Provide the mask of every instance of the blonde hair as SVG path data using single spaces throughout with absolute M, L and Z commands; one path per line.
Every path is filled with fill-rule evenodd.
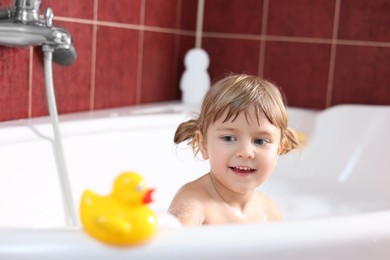
M 210 125 L 220 118 L 225 111 L 228 112 L 224 122 L 230 119 L 235 120 L 239 113 L 244 112 L 247 118 L 249 109 L 253 107 L 258 116 L 262 111 L 272 124 L 281 129 L 281 145 L 280 154 L 284 154 L 300 146 L 300 142 L 295 132 L 288 127 L 288 119 L 284 102 L 284 98 L 278 87 L 271 83 L 258 77 L 244 74 L 238 75 L 230 75 L 216 82 L 209 90 L 204 98 L 198 118 L 189 120 L 180 124 L 175 132 L 174 141 L 177 144 L 187 140 L 191 146 L 195 155 L 199 152 L 198 144 L 196 143 L 195 134 L 198 129 L 204 135 Z

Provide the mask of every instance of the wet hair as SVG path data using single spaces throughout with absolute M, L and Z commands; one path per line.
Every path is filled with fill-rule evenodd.
M 225 113 L 228 115 L 224 118 L 223 122 L 230 120 L 234 121 L 239 114 L 243 112 L 247 119 L 250 108 L 254 108 L 255 112 L 257 116 L 263 112 L 269 121 L 281 130 L 281 145 L 280 154 L 284 154 L 300 146 L 300 141 L 294 131 L 288 127 L 288 119 L 285 106 L 285 99 L 278 87 L 270 82 L 262 79 L 258 77 L 244 74 L 230 75 L 214 83 L 203 99 L 200 113 L 195 119 L 191 119 L 180 124 L 177 129 L 174 136 L 174 142 L 177 144 L 187 141 L 192 148 L 195 155 L 200 151 L 196 142 L 195 134 L 198 129 L 204 136 L 209 126 L 209 125 L 215 122 Z

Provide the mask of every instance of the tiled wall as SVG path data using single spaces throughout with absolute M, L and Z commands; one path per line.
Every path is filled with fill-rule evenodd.
M 209 72 L 213 80 L 228 72 L 258 74 L 278 84 L 284 91 L 290 106 L 321 108 L 343 103 L 378 104 L 390 105 L 390 2 L 386 0 L 205 0 L 202 47 L 209 53 L 211 62 Z M 180 99 L 179 82 L 183 70 L 183 58 L 187 50 L 194 47 L 196 24 L 197 0 L 70 0 L 66 1 L 42 0 L 42 12 L 49 5 L 56 15 L 54 24 L 64 27 L 72 33 L 78 53 L 77 63 L 69 67 L 54 65 L 54 79 L 59 113 L 65 113 Z M 39 47 L 22 49 L 0 47 L 0 121 L 41 116 L 47 114 L 43 80 L 42 53 Z M 0 7 L 13 5 L 14 0 L 0 0 Z

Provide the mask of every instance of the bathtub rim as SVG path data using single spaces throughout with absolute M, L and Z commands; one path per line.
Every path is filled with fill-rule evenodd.
M 69 259 L 69 257 L 95 255 L 99 258 L 108 257 L 122 258 L 133 257 L 145 257 L 159 259 L 164 256 L 171 258 L 173 250 L 177 249 L 173 258 L 181 259 L 185 257 L 192 259 L 204 258 L 209 259 L 225 255 L 235 254 L 244 248 L 248 255 L 255 253 L 269 256 L 273 259 L 277 256 L 291 257 L 295 254 L 304 254 L 312 257 L 320 255 L 331 257 L 335 259 L 345 259 L 345 257 L 362 256 L 368 256 L 374 259 L 385 254 L 390 256 L 390 250 L 387 245 L 390 241 L 390 210 L 361 214 L 357 216 L 345 216 L 308 220 L 290 221 L 265 224 L 220 225 L 166 229 L 162 229 L 152 240 L 141 246 L 116 247 L 106 245 L 90 237 L 79 227 L 73 227 L 49 229 L 0 229 L 0 256 L 10 258 L 20 254 L 32 256 L 33 259 L 52 259 L 53 255 L 61 255 L 61 259 Z M 341 248 L 351 245 L 346 252 Z M 375 223 L 375 225 L 367 225 L 367 223 Z M 194 254 L 188 256 L 189 251 Z M 342 251 L 335 250 L 340 247 Z

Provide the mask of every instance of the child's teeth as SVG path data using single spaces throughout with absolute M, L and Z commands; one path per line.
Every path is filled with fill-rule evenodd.
M 250 168 L 248 167 L 236 167 L 240 170 L 250 170 Z

